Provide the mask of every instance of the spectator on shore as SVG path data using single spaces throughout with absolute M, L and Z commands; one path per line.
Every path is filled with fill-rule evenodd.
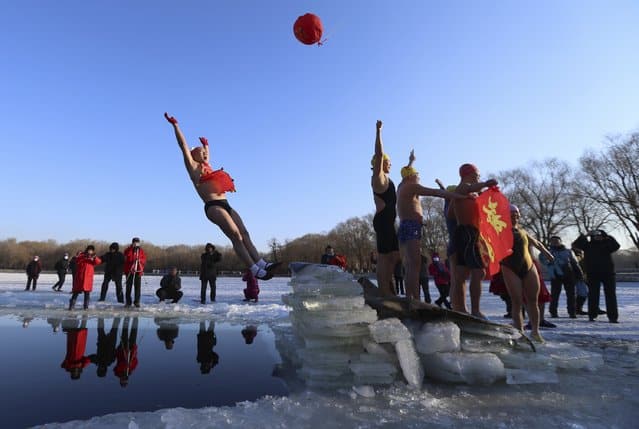
M 32 284 L 32 291 L 36 291 L 37 281 L 42 270 L 41 262 L 38 255 L 35 255 L 32 260 L 28 263 L 26 268 L 27 280 L 25 291 L 29 291 Z
M 102 256 L 102 259 L 105 264 L 105 269 L 103 282 L 101 286 L 100 301 L 105 301 L 110 281 L 115 282 L 117 303 L 124 303 L 122 283 L 122 278 L 124 270 L 124 265 L 125 261 L 124 256 L 119 250 L 119 244 L 116 242 L 112 242 L 109 248 L 109 251 Z
M 395 295 L 405 295 L 404 282 L 404 268 L 401 260 L 398 260 L 395 265 L 394 270 L 394 274 L 393 272 L 395 283 Z
M 161 302 L 167 299 L 171 299 L 173 303 L 177 303 L 182 297 L 184 293 L 180 291 L 181 287 L 181 279 L 178 274 L 178 271 L 176 267 L 172 267 L 169 273 L 162 277 L 160 284 L 160 288 L 155 292 L 160 301 Z
M 136 307 L 140 307 L 141 287 L 141 279 L 143 275 L 146 262 L 146 255 L 144 251 L 140 246 L 140 240 L 138 237 L 134 237 L 131 244 L 124 252 L 125 263 L 124 264 L 124 272 L 126 276 L 126 302 L 125 306 L 129 307 L 133 303 Z M 132 288 L 134 288 L 134 296 L 133 301 L 131 296 Z
M 200 276 L 201 286 L 200 300 L 202 304 L 206 304 L 206 293 L 209 285 L 211 289 L 210 294 L 210 302 L 216 302 L 216 288 L 217 268 L 217 264 L 221 259 L 221 255 L 212 243 L 207 243 L 205 247 L 205 251 L 201 256 Z
M 62 258 L 61 258 L 55 263 L 54 268 L 58 276 L 58 281 L 51 287 L 55 291 L 61 291 L 61 287 L 62 287 L 65 281 L 66 274 L 69 268 L 69 256 L 67 252 L 65 252 Z

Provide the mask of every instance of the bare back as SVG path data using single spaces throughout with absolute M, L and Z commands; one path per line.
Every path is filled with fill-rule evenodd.
M 371 185 L 374 197 L 374 201 L 376 209 L 376 213 L 380 212 L 386 207 L 386 203 L 377 194 L 383 194 L 388 188 L 390 184 L 387 175 L 382 173 L 383 174 L 377 175 L 373 174 L 371 181 Z

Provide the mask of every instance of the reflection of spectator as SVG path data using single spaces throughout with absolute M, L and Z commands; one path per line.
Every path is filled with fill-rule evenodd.
M 105 331 L 105 325 L 103 317 L 98 319 L 98 323 L 97 332 L 98 336 L 97 341 L 97 349 L 96 353 L 92 359 L 92 361 L 97 367 L 97 377 L 105 377 L 109 366 L 115 362 L 116 356 L 117 333 L 119 328 L 120 318 L 116 317 L 113 321 L 111 328 L 108 334 Z
M 594 321 L 598 315 L 601 284 L 603 284 L 606 306 L 607 317 L 611 323 L 618 323 L 618 312 L 616 294 L 616 284 L 614 263 L 611 255 L 621 247 L 614 237 L 607 235 L 602 229 L 589 232 L 590 240 L 582 234 L 573 243 L 573 247 L 583 250 L 589 291 L 588 302 L 588 312 L 590 321 Z
M 39 260 L 39 256 L 36 255 L 27 265 L 26 269 L 26 273 L 28 278 L 25 290 L 26 291 L 30 290 L 31 284 L 33 284 L 32 290 L 34 291 L 36 290 L 37 282 L 39 275 L 42 270 L 41 263 Z
M 176 303 L 183 297 L 183 292 L 180 291 L 181 287 L 181 279 L 178 274 L 178 271 L 176 267 L 172 267 L 169 273 L 164 276 L 161 280 L 160 285 L 161 287 L 155 292 L 161 302 L 167 299 L 171 299 L 172 303 Z
M 258 282 L 250 270 L 246 270 L 245 274 L 243 275 L 242 280 L 247 283 L 247 287 L 243 290 L 245 297 L 244 301 L 248 301 L 253 300 L 258 303 L 259 287 Z
M 136 344 L 138 324 L 138 318 L 134 317 L 130 333 L 129 330 L 129 318 L 125 317 L 123 325 L 120 344 L 116 350 L 116 358 L 117 362 L 114 371 L 115 376 L 119 378 L 121 387 L 125 387 L 128 385 L 129 377 L 136 368 L 138 364 L 137 353 L 137 344 Z
M 140 307 L 141 285 L 141 278 L 143 274 L 146 261 L 146 255 L 144 251 L 140 246 L 140 240 L 138 237 L 134 237 L 131 244 L 124 252 L 125 263 L 124 264 L 124 271 L 126 275 L 126 306 L 130 306 L 132 303 L 131 292 L 134 286 L 134 294 L 133 303 L 136 307 Z
M 100 301 L 105 301 L 110 281 L 115 282 L 117 303 L 124 303 L 122 281 L 125 260 L 124 259 L 124 255 L 119 250 L 119 244 L 116 242 L 112 242 L 109 248 L 109 251 L 102 256 L 102 259 L 105 264 L 104 278 L 101 286 Z
M 87 338 L 86 319 L 83 319 L 81 323 L 80 327 L 65 328 L 64 330 L 67 336 L 67 345 L 65 358 L 61 364 L 61 367 L 68 371 L 72 380 L 76 380 L 80 378 L 83 369 L 90 364 L 91 358 L 85 355 Z
M 217 341 L 214 330 L 215 328 L 215 322 L 210 319 L 208 329 L 206 329 L 206 321 L 201 321 L 199 327 L 199 331 L 197 335 L 197 362 L 200 363 L 200 368 L 201 374 L 206 374 L 210 373 L 211 369 L 219 363 L 219 357 L 217 353 L 213 351 L 213 349 L 217 343 Z
M 165 319 L 157 318 L 153 321 L 160 326 L 157 330 L 157 336 L 160 341 L 164 342 L 166 350 L 172 350 L 175 342 L 175 340 L 179 334 L 179 325 L 175 323 L 170 319 Z
M 59 330 L 60 329 L 61 319 L 53 318 L 47 318 L 47 323 L 52 327 L 53 333 L 57 333 Z
M 217 268 L 216 264 L 221 260 L 221 254 L 217 251 L 212 243 L 207 243 L 205 247 L 205 252 L 201 256 L 200 276 L 201 284 L 201 303 L 206 304 L 206 296 L 207 288 L 210 284 L 211 291 L 210 292 L 210 298 L 211 302 L 216 302 L 216 286 Z
M 404 284 L 404 268 L 401 260 L 398 260 L 394 268 L 395 291 L 397 295 L 405 295 Z
M 450 273 L 448 267 L 440 259 L 439 254 L 435 252 L 432 255 L 432 261 L 428 268 L 429 274 L 433 276 L 435 284 L 439 292 L 439 298 L 434 302 L 439 306 L 444 305 L 449 309 L 451 309 L 451 305 L 447 299 L 450 289 Z
M 246 344 L 252 344 L 257 334 L 257 327 L 256 327 L 252 325 L 247 325 L 241 332 L 241 333 L 244 338 Z
M 66 274 L 69 268 L 69 255 L 65 252 L 62 258 L 55 263 L 54 268 L 58 276 L 58 280 L 52 287 L 53 290 L 60 291 L 65 281 Z

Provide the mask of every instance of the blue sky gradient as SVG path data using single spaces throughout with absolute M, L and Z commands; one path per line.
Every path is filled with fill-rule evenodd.
M 635 1 L 450 1 L 219 1 L 53 2 L 24 0 L 4 3 L 0 8 L 0 32 L 4 37 L 0 82 L 3 167 L 0 171 L 3 201 L 0 213 L 0 238 L 72 240 L 80 237 L 125 242 L 135 235 L 158 244 L 203 243 L 230 244 L 219 230 L 205 219 L 202 204 L 188 179 L 170 126 L 162 117 L 164 110 L 177 117 L 191 146 L 201 134 L 210 138 L 213 168 L 222 166 L 234 177 L 238 193 L 229 195 L 229 202 L 243 218 L 258 248 L 265 251 L 270 237 L 282 241 L 312 232 L 326 232 L 345 219 L 374 212 L 369 175 L 376 119 L 384 120 L 383 140 L 393 163 L 392 179 L 399 182 L 399 170 L 414 147 L 423 184 L 435 187 L 434 178 L 455 184 L 460 163 L 475 162 L 484 173 L 524 166 L 531 160 L 557 157 L 575 165 L 586 148 L 601 149 L 604 135 L 631 131 L 639 127 L 639 54 L 639 3 Z M 306 12 L 317 13 L 324 23 L 326 42 L 322 47 L 301 45 L 292 34 L 293 21 Z

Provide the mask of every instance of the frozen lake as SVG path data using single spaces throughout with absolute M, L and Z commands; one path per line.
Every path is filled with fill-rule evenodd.
M 49 422 L 46 427 L 84 428 L 107 427 L 151 428 L 218 427 L 438 427 L 509 428 L 532 427 L 615 428 L 635 427 L 639 414 L 639 283 L 618 283 L 620 324 L 609 324 L 604 316 L 591 324 L 584 315 L 575 320 L 567 318 L 563 296 L 559 306 L 560 319 L 552 319 L 559 327 L 542 331 L 548 343 L 567 343 L 601 355 L 605 365 L 597 370 L 566 370 L 559 373 L 559 383 L 552 384 L 471 386 L 436 383 L 427 379 L 421 391 L 410 390 L 401 380 L 385 388 L 375 388 L 375 397 L 365 398 L 348 389 L 329 391 L 310 391 L 288 370 L 280 366 L 276 346 L 277 334 L 289 330 L 288 309 L 281 301 L 281 295 L 290 292 L 287 278 L 260 283 L 260 301 L 256 305 L 242 302 L 243 283 L 237 278 L 218 279 L 218 303 L 199 305 L 199 281 L 194 278 L 183 278 L 185 296 L 179 304 L 158 304 L 154 294 L 161 278 L 149 276 L 143 284 L 142 309 L 126 310 L 116 303 L 112 289 L 105 303 L 95 303 L 102 276 L 96 276 L 92 303 L 88 311 L 66 312 L 69 294 L 50 291 L 54 275 L 42 275 L 36 292 L 24 292 L 25 275 L 2 272 L 0 276 L 0 327 L 5 344 L 2 351 L 3 383 L 3 403 L 7 409 L 31 409 L 24 404 L 37 403 L 39 411 L 51 414 L 37 422 Z M 93 364 L 85 368 L 79 380 L 71 380 L 68 373 L 60 367 L 66 351 L 66 334 L 61 331 L 54 333 L 47 319 L 79 322 L 86 315 L 88 329 L 87 354 L 95 352 L 98 320 L 104 317 L 108 331 L 114 318 L 139 317 L 139 364 L 126 389 L 121 389 L 110 368 L 106 378 L 98 378 Z M 219 363 L 209 374 L 201 375 L 196 359 L 197 351 L 196 339 L 201 321 L 215 322 Z M 482 301 L 483 311 L 492 321 L 503 322 L 504 305 L 498 297 L 488 294 L 486 285 Z M 167 317 L 180 328 L 171 351 L 158 339 L 157 330 Z M 141 403 L 123 401 L 125 407 L 108 407 L 108 395 L 128 393 L 140 388 Z M 249 325 L 258 326 L 258 333 L 252 345 L 246 345 L 240 331 Z M 250 371 L 251 382 L 247 384 L 246 371 Z M 431 286 L 431 297 L 438 293 Z

